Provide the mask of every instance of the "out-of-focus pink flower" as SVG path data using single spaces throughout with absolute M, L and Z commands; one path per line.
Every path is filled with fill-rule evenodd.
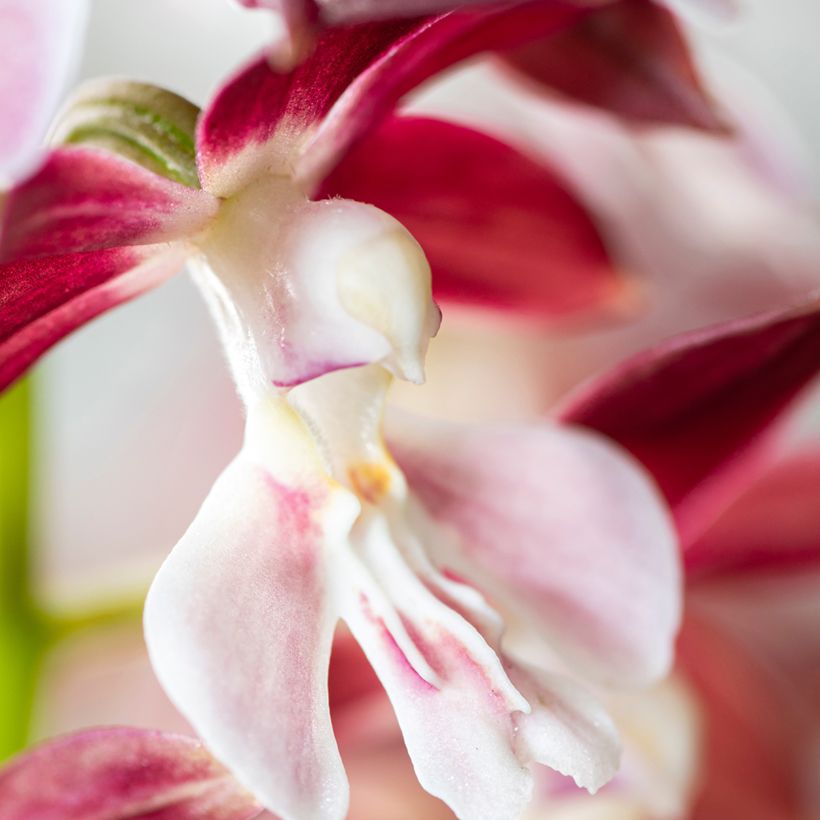
M 543 2 L 411 22 L 332 30 L 291 75 L 274 74 L 263 59 L 222 87 L 192 132 L 196 111 L 184 101 L 153 88 L 123 83 L 87 89 L 59 126 L 56 138 L 88 145 L 54 150 L 38 174 L 9 194 L 3 242 L 1 377 L 7 382 L 71 328 L 172 273 L 184 258 L 193 258 L 198 282 L 216 318 L 247 415 L 245 446 L 223 475 L 153 583 L 144 611 L 148 647 L 160 681 L 210 749 L 266 807 L 284 817 L 338 817 L 345 813 L 348 786 L 332 730 L 325 678 L 334 627 L 345 620 L 390 696 L 420 783 L 462 816 L 517 817 L 533 788 L 529 764 L 543 763 L 595 791 L 617 768 L 618 740 L 605 713 L 571 678 L 518 663 L 504 648 L 496 601 L 516 611 L 575 675 L 608 683 L 644 683 L 666 673 L 680 611 L 676 546 L 663 507 L 639 467 L 601 438 L 547 423 L 474 429 L 405 418 L 392 435 L 401 469 L 381 439 L 384 396 L 393 377 L 420 382 L 427 345 L 439 324 L 426 257 L 406 228 L 382 210 L 334 195 L 332 171 L 341 171 L 352 147 L 382 121 L 419 133 L 419 123 L 388 118 L 394 101 L 430 75 L 477 51 L 516 46 L 576 22 L 589 10 Z M 546 169 L 479 133 L 432 122 L 421 125 L 434 136 L 447 129 L 447 149 L 465 164 L 462 179 L 426 177 L 432 196 L 457 202 L 444 231 L 440 219 L 419 227 L 440 287 L 461 298 L 520 307 L 532 291 L 534 264 L 552 253 L 557 286 L 541 289 L 532 309 L 551 317 L 608 301 L 618 280 L 591 222 Z M 462 180 L 485 184 L 481 209 Z M 469 251 L 476 230 L 487 258 Z M 528 241 L 550 229 L 549 243 Z
M 23 177 L 32 169 L 41 150 L 41 143 L 71 73 L 87 15 L 87 3 L 83 0 L 66 0 L 60 3 L 49 0 L 0 0 L 0 189 Z
M 246 820 L 259 814 L 260 808 L 253 798 L 238 785 L 227 770 L 215 761 L 199 743 L 186 737 L 130 728 L 107 728 L 77 733 L 44 744 L 10 762 L 0 773 L 0 799 L 4 820 L 81 820 L 96 818 L 150 817 L 162 820 Z

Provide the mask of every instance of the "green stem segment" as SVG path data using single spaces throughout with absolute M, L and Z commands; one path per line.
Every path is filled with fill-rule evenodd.
M 4 759 L 24 746 L 29 731 L 36 680 L 45 637 L 32 598 L 28 524 L 31 450 L 31 397 L 29 381 L 24 380 L 0 398 L 0 671 L 0 759 Z
M 32 433 L 31 420 L 31 387 L 26 379 L 0 397 L 0 762 L 24 748 L 29 740 L 35 697 L 42 660 L 48 649 L 57 642 L 93 628 L 140 623 L 143 596 L 79 612 L 52 612 L 38 603 L 32 576 L 32 553 L 29 532 Z

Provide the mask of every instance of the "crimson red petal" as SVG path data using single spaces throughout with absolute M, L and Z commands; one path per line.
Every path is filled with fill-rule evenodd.
M 687 574 L 690 578 L 715 573 L 736 575 L 745 570 L 795 568 L 820 564 L 820 452 L 816 450 L 785 460 L 768 470 L 743 493 L 697 541 L 687 547 L 685 554 Z
M 321 196 L 338 196 L 372 203 L 398 218 L 422 245 L 434 273 L 434 294 L 438 300 L 512 309 L 540 316 L 556 317 L 608 301 L 621 292 L 622 279 L 608 256 L 594 223 L 549 167 L 532 160 L 503 143 L 468 128 L 431 119 L 391 117 L 350 152 L 323 185 Z
M 297 140 L 329 110 L 350 82 L 391 45 L 413 28 L 411 23 L 366 25 L 332 31 L 322 37 L 311 57 L 287 74 L 272 71 L 266 59 L 259 59 L 226 83 L 217 93 L 201 117 L 197 131 L 197 154 L 200 176 L 206 189 L 226 196 L 241 187 L 252 175 L 252 170 L 234 171 L 239 154 L 253 150 L 255 146 L 265 146 L 281 131 L 288 131 L 283 141 Z M 265 156 L 262 162 L 269 163 L 277 159 L 274 151 L 272 157 Z
M 586 11 L 572 4 L 542 0 L 493 10 L 460 11 L 424 20 L 366 24 L 329 30 L 320 38 L 311 56 L 288 74 L 272 72 L 265 59 L 260 59 L 223 85 L 201 118 L 197 136 L 200 173 L 205 188 L 219 195 L 228 195 L 250 181 L 258 171 L 280 161 L 304 178 L 318 179 L 331 168 L 350 145 L 389 112 L 398 99 L 427 78 L 462 59 L 486 50 L 511 48 L 559 29 Z
M 516 50 L 508 59 L 510 64 L 532 80 L 584 102 L 639 121 L 689 126 L 714 131 L 724 131 L 725 126 L 703 86 L 695 68 L 689 49 L 674 15 L 660 6 L 646 0 L 622 0 L 581 18 L 574 24 L 544 41 L 534 41 Z
M 723 324 L 677 337 L 629 360 L 613 371 L 588 383 L 567 400 L 559 414 L 563 420 L 594 428 L 625 446 L 651 470 L 673 509 L 685 543 L 694 539 L 735 494 L 734 485 L 748 480 L 749 460 L 759 454 L 767 431 L 820 368 L 820 303 L 815 298 L 798 307 Z
M 52 345 L 71 331 L 107 309 L 138 295 L 177 271 L 184 261 L 185 251 L 182 246 L 144 245 L 15 261 L 0 265 L 0 390 L 6 387 Z
M 126 728 L 106 728 L 81 732 L 46 743 L 19 757 L 0 773 L 0 812 L 4 820 L 85 820 L 100 818 L 150 817 L 156 820 L 246 820 L 259 814 L 260 807 L 206 751 L 193 739 L 154 731 Z
M 216 212 L 217 203 L 209 194 L 166 179 L 117 156 L 94 149 L 70 147 L 52 151 L 38 172 L 9 192 L 3 216 L 0 263 L 27 257 L 90 251 L 124 245 L 157 243 L 183 237 L 202 229 Z

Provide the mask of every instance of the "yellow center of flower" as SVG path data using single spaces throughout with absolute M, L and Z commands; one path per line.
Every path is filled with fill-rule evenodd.
M 391 474 L 384 463 L 371 462 L 353 464 L 348 470 L 348 476 L 351 486 L 359 497 L 373 504 L 378 504 L 389 491 L 391 484 Z

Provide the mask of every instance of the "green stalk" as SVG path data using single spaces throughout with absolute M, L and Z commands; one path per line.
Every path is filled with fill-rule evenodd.
M 35 697 L 43 656 L 54 644 L 83 632 L 97 628 L 139 623 L 144 595 L 70 612 L 55 612 L 39 605 L 32 580 L 32 552 L 29 532 L 32 438 L 31 411 L 32 395 L 29 380 L 23 380 L 0 397 L 0 762 L 26 747 L 29 739 Z
M 4 759 L 25 746 L 29 730 L 38 671 L 44 640 L 44 634 L 33 606 L 28 528 L 31 449 L 31 393 L 28 381 L 24 380 L 0 397 L 0 760 Z
M 68 611 L 52 611 L 44 610 L 38 613 L 48 647 L 82 633 L 97 629 L 126 626 L 140 627 L 145 597 L 144 590 L 125 600 L 92 605 L 85 608 Z

